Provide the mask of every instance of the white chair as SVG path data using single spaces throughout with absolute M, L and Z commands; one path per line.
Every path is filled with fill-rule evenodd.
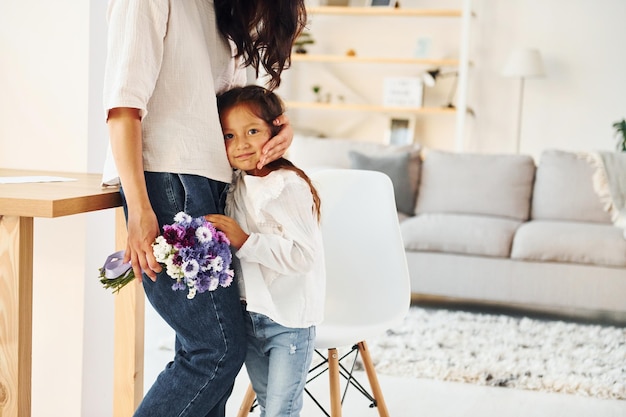
M 313 172 L 310 176 L 320 195 L 322 214 L 321 218 L 327 275 L 327 286 L 324 322 L 317 327 L 316 352 L 327 350 L 328 354 L 325 358 L 329 373 L 331 417 L 341 417 L 341 395 L 340 376 L 346 379 L 346 391 L 351 385 L 372 400 L 372 406 L 376 406 L 381 417 L 389 415 L 365 340 L 377 336 L 383 335 L 386 330 L 400 323 L 408 312 L 410 304 L 410 285 L 405 253 L 398 222 L 392 183 L 387 175 L 374 171 L 343 169 L 328 169 Z M 351 347 L 360 354 L 372 391 L 371 397 L 353 377 L 351 371 L 339 362 L 348 356 L 339 357 L 338 348 Z M 250 386 L 239 411 L 238 417 L 246 417 L 254 401 L 254 393 Z

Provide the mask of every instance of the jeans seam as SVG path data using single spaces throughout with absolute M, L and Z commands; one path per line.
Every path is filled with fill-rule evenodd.
M 172 181 L 173 175 L 167 175 L 166 177 L 167 185 L 165 188 L 166 193 L 169 200 L 173 207 L 174 206 L 177 210 L 178 211 L 182 211 L 184 208 L 179 207 L 173 187 L 173 183 Z M 182 188 L 182 183 L 181 186 Z
M 300 371 L 300 375 L 304 375 L 304 388 L 306 385 L 306 381 L 308 373 L 308 369 L 310 366 L 310 361 L 303 361 L 301 370 Z M 306 343 L 307 347 L 306 352 L 306 359 L 312 354 L 311 350 L 313 345 L 313 342 L 310 337 L 311 335 L 311 327 L 309 327 L 308 336 Z M 288 413 L 291 417 L 293 410 L 293 406 L 294 398 L 299 391 L 294 391 L 294 392 L 290 400 Z M 304 395 L 303 391 L 300 395 Z
M 220 317 L 217 313 L 217 309 L 213 293 L 209 293 L 213 305 L 213 309 L 216 313 L 216 321 L 218 324 L 221 332 L 225 347 L 223 354 L 219 359 L 214 369 L 212 374 L 197 392 L 195 396 L 191 399 L 187 405 L 181 412 L 178 417 L 183 417 L 189 410 L 194 402 L 205 390 L 210 383 L 215 379 L 219 372 L 222 367 L 223 362 L 229 351 L 229 343 L 226 341 L 227 339 Z

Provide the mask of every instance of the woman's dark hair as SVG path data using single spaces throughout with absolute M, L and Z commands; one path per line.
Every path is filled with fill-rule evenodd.
M 291 54 L 293 43 L 306 25 L 307 17 L 304 0 L 214 0 L 218 26 L 221 32 L 235 43 L 237 48 L 236 57 L 243 57 L 246 66 L 252 65 L 256 70 L 257 78 L 261 65 L 270 77 L 269 88 L 273 90 L 280 85 L 282 71 L 291 65 Z
M 266 122 L 271 129 L 272 136 L 276 135 L 280 129 L 280 126 L 275 126 L 274 121 L 277 117 L 284 113 L 284 105 L 279 96 L 268 89 L 257 85 L 250 85 L 243 87 L 237 87 L 227 91 L 217 96 L 217 102 L 218 110 L 220 114 L 238 105 L 244 105 L 255 115 Z M 320 215 L 320 199 L 318 194 L 310 179 L 303 170 L 297 167 L 290 161 L 283 157 L 267 164 L 266 167 L 272 171 L 280 169 L 287 169 L 296 172 L 299 176 L 305 180 L 310 187 L 314 205 L 313 209 L 319 221 Z

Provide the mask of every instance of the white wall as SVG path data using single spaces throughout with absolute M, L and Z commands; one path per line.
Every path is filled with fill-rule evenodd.
M 518 0 L 512 1 L 476 0 L 474 51 L 476 66 L 473 76 L 472 97 L 477 113 L 473 135 L 475 149 L 489 151 L 508 151 L 513 149 L 517 113 L 518 87 L 517 80 L 501 77 L 500 73 L 511 47 L 524 46 L 539 48 L 543 56 L 547 76 L 542 79 L 526 80 L 522 120 L 521 151 L 538 155 L 542 149 L 550 147 L 576 151 L 583 150 L 614 149 L 616 144 L 611 126 L 616 121 L 626 116 L 626 98 L 623 93 L 626 89 L 626 55 L 619 46 L 622 39 L 626 39 L 626 26 L 622 23 L 626 12 L 626 2 L 619 0 L 605 0 L 598 2 L 583 0 Z
M 502 77 L 501 72 L 510 51 L 516 47 L 533 47 L 541 50 L 547 74 L 544 79 L 526 80 L 522 120 L 521 152 L 538 156 L 542 150 L 549 147 L 574 150 L 614 149 L 612 123 L 626 116 L 626 100 L 623 93 L 626 89 L 626 55 L 621 50 L 620 41 L 626 38 L 626 26 L 622 23 L 626 12 L 626 3 L 622 0 L 605 0 L 598 2 L 586 0 L 474 0 L 470 58 L 474 65 L 470 70 L 468 103 L 476 115 L 468 120 L 466 140 L 468 150 L 482 152 L 514 152 L 515 146 L 519 80 Z M 418 37 L 431 38 L 431 58 L 458 57 L 459 18 L 366 18 L 310 15 L 310 27 L 317 44 L 310 47 L 311 53 L 341 53 L 354 48 L 358 55 L 413 56 Z M 295 62 L 281 93 L 289 99 L 312 99 L 311 85 L 321 82 L 333 93 L 343 93 L 347 85 L 372 104 L 382 103 L 382 75 L 420 75 L 427 69 L 400 65 L 326 64 L 304 64 Z M 382 140 L 387 116 L 373 113 L 358 114 L 353 112 L 290 111 L 294 121 L 306 130 L 370 140 Z M 417 116 L 416 140 L 428 146 L 451 150 L 454 144 L 454 116 Z M 463 0 L 402 0 L 402 7 L 462 8 Z M 425 105 L 445 105 L 450 80 L 444 80 L 441 85 L 425 91 Z M 328 80 L 328 72 L 334 73 L 345 85 Z
M 61 0 L 50 2 L 22 0 L 18 2 L 2 1 L 0 12 L 0 166 L 10 168 L 55 170 L 73 172 L 101 172 L 102 139 L 106 137 L 104 121 L 93 117 L 95 109 L 100 111 L 101 70 L 104 51 L 104 10 L 106 2 L 94 0 L 93 17 L 89 1 Z M 102 212 L 54 219 L 35 219 L 34 255 L 32 416 L 98 417 L 112 415 L 112 400 L 113 298 L 98 286 L 97 269 L 113 248 L 113 213 Z

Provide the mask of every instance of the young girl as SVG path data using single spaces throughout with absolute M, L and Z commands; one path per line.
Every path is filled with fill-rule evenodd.
M 234 179 L 226 201 L 226 215 L 205 216 L 227 235 L 241 264 L 239 279 L 240 295 L 247 307 L 246 321 L 248 340 L 248 347 L 245 364 L 261 409 L 261 417 L 298 416 L 303 405 L 303 391 L 314 348 L 315 326 L 322 320 L 325 285 L 325 268 L 321 235 L 319 224 L 320 202 L 316 191 L 307 175 L 286 159 L 281 158 L 259 169 L 257 165 L 264 144 L 276 134 L 272 121 L 284 112 L 281 100 L 273 93 L 260 86 L 246 86 L 228 91 L 218 97 L 218 107 L 229 162 L 235 170 Z

